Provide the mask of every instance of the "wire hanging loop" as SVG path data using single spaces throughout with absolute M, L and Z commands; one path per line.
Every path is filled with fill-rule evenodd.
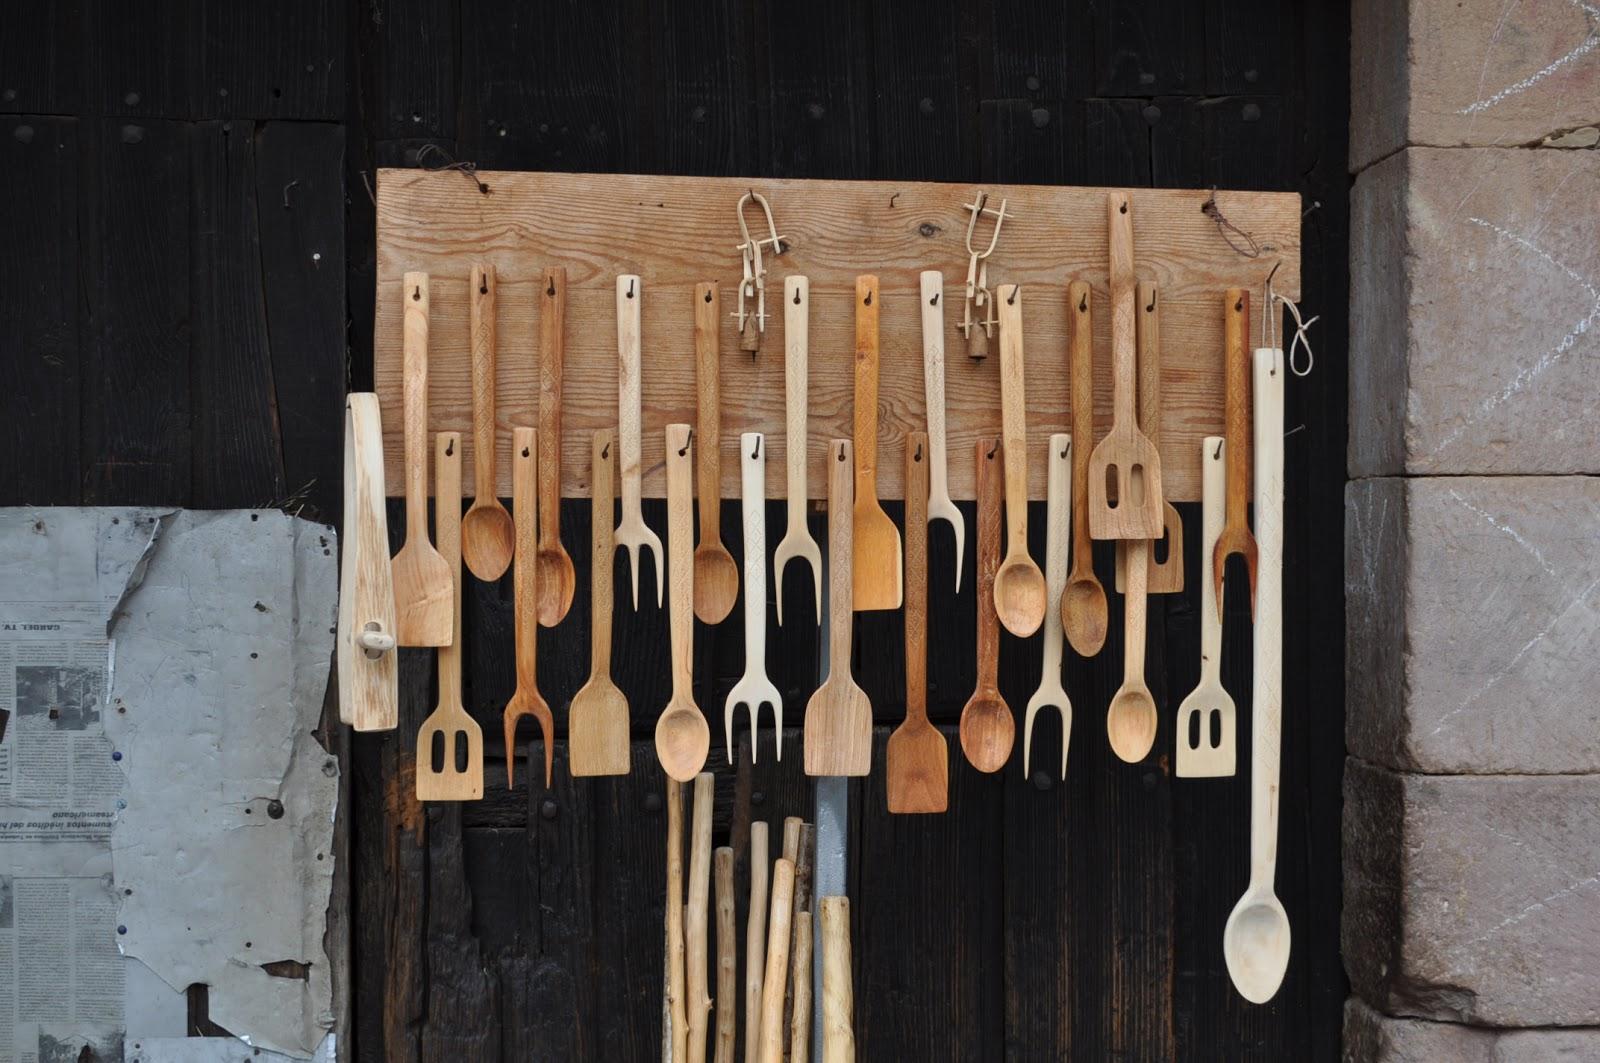
M 1307 334 L 1310 327 L 1320 319 L 1320 315 L 1315 315 L 1308 319 L 1303 318 L 1298 306 L 1294 301 L 1273 291 L 1272 280 L 1281 265 L 1281 261 L 1269 272 L 1265 283 L 1266 297 L 1263 301 L 1262 314 L 1262 330 L 1263 342 L 1270 348 L 1281 349 L 1281 339 L 1278 328 L 1278 315 L 1271 312 L 1274 303 L 1279 304 L 1289 312 L 1295 323 L 1295 330 L 1286 355 L 1287 366 L 1297 377 L 1306 378 L 1314 368 L 1315 356 Z M 1300 365 L 1297 355 L 1302 348 L 1304 352 L 1304 366 Z
M 741 335 L 741 347 L 753 354 L 759 350 L 760 338 L 764 333 L 767 315 L 765 308 L 765 281 L 767 270 L 763 254 L 763 247 L 769 248 L 773 256 L 781 255 L 785 249 L 784 238 L 777 231 L 770 204 L 764 196 L 750 188 L 737 202 L 736 213 L 742 241 L 737 246 L 742 258 L 742 278 L 740 283 L 738 309 L 729 315 L 735 318 Z M 746 219 L 746 207 L 752 200 L 759 206 L 765 221 L 766 236 L 753 237 Z M 754 298 L 756 305 L 753 313 L 748 307 L 747 300 Z
M 972 203 L 964 205 L 970 216 L 966 233 L 966 246 L 969 258 L 965 287 L 965 302 L 961 327 L 962 335 L 967 338 L 969 357 L 979 360 L 987 354 L 987 340 L 993 337 L 998 320 L 987 272 L 988 258 L 995 251 L 1004 221 L 1009 217 L 1017 217 L 1007 211 L 1008 200 L 1002 200 L 998 208 L 989 207 L 989 193 L 979 192 Z M 993 227 L 986 245 L 980 250 L 975 241 L 979 220 L 986 215 L 993 219 Z M 981 335 L 975 336 L 973 330 L 975 326 L 981 327 Z M 973 309 L 979 311 L 975 319 Z

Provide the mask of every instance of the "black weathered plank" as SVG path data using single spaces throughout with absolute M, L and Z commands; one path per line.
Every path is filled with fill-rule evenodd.
M 63 0 L 46 4 L 13 3 L 0 6 L 0 112 L 40 115 L 78 115 L 84 113 L 82 50 L 84 10 L 82 0 Z
M 361 43 L 362 84 L 370 84 L 370 97 L 360 105 L 370 136 L 376 140 L 431 137 L 453 139 L 456 135 L 459 33 L 459 0 L 386 0 L 382 3 L 358 6 L 356 32 Z
M 961 36 L 951 30 L 959 24 L 960 7 L 956 0 L 937 0 L 911 12 L 889 2 L 871 4 L 872 71 L 874 84 L 874 151 L 871 174 L 877 178 L 907 180 L 949 180 L 972 175 L 978 145 L 971 142 L 971 125 L 962 113 L 975 99 L 963 90 Z
M 763 170 L 774 176 L 824 178 L 859 177 L 869 172 L 873 151 L 871 135 L 871 67 L 860 6 L 845 0 L 804 5 L 768 0 L 755 0 L 757 26 L 764 28 L 758 46 L 768 77 L 767 144 Z
M 1081 6 L 1026 0 L 1002 0 L 985 6 L 989 22 L 990 70 L 985 87 L 986 100 L 1014 99 L 1075 100 L 1091 94 L 1095 37 L 1092 15 Z
M 1304 83 L 1295 86 L 1296 56 L 1302 43 L 1295 28 L 1297 7 L 1267 0 L 1212 0 L 1205 4 L 1204 25 L 1205 33 L 1206 91 L 1211 94 L 1280 94 L 1308 88 Z M 1317 39 L 1308 42 L 1318 55 L 1337 55 L 1340 51 L 1331 40 Z M 1341 71 L 1348 70 L 1344 55 L 1337 59 Z M 1348 4 L 1342 18 L 1348 26 Z
M 195 56 L 190 50 L 199 17 L 199 0 L 132 0 L 126 3 L 86 3 L 82 35 L 85 114 L 128 116 L 132 118 L 192 119 L 196 117 L 189 98 Z
M 732 175 L 752 172 L 756 150 L 747 43 L 749 12 L 744 0 L 716 0 L 704 4 L 651 6 L 650 13 L 659 49 L 653 51 L 658 91 L 644 94 L 653 109 L 660 142 L 658 164 L 665 172 L 695 175 Z
M 227 0 L 197 0 L 189 54 L 200 60 L 190 65 L 189 114 L 194 117 L 230 117 L 341 120 L 345 112 L 347 19 L 365 6 L 357 4 L 330 4 L 322 0 L 299 0 L 269 4 L 240 4 Z
M 1190 0 L 1145 0 L 1138 4 L 1096 5 L 1090 15 L 1095 23 L 1095 92 L 1102 96 L 1151 96 L 1164 93 L 1194 93 L 1203 87 L 1204 8 Z

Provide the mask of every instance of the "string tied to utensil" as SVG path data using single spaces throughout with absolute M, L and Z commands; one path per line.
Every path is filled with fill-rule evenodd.
M 1266 295 L 1262 310 L 1262 331 L 1263 341 L 1269 348 L 1282 349 L 1281 339 L 1278 328 L 1279 317 L 1270 311 L 1274 303 L 1283 306 L 1294 319 L 1295 329 L 1286 354 L 1286 361 L 1289 368 L 1297 377 L 1306 378 L 1314 368 L 1315 356 L 1307 334 L 1310 327 L 1320 319 L 1320 314 L 1304 319 L 1297 304 L 1291 299 L 1273 291 L 1272 280 L 1281 265 L 1281 261 L 1269 272 L 1265 283 Z M 1298 359 L 1298 352 L 1304 350 L 1304 363 L 1302 367 Z

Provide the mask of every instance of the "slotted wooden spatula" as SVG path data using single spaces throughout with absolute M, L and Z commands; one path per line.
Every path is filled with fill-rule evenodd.
M 853 504 L 854 570 L 853 596 L 856 610 L 897 610 L 902 604 L 901 540 L 898 529 L 881 507 L 877 498 L 876 477 L 878 441 L 879 316 L 880 304 L 878 277 L 864 274 L 856 279 L 854 445 L 856 466 Z
M 615 432 L 611 428 L 595 432 L 592 446 L 591 671 L 589 679 L 574 697 L 569 709 L 568 735 L 570 771 L 574 777 L 628 774 L 630 765 L 629 732 L 629 705 L 625 695 L 610 677 L 610 665 L 614 598 L 613 583 L 614 548 L 613 529 L 615 450 Z
M 403 546 L 392 558 L 391 566 L 396 612 L 396 637 L 403 646 L 434 647 L 448 645 L 452 637 L 452 571 L 428 537 L 428 409 L 429 277 L 424 272 L 405 273 L 403 288 L 403 400 L 405 459 L 406 537 Z
M 465 710 L 461 700 L 463 647 L 461 601 L 461 436 L 455 432 L 439 433 L 435 447 L 437 535 L 439 552 L 453 578 L 453 636 L 450 644 L 437 650 L 439 701 L 435 710 L 423 721 L 418 733 L 416 751 L 416 791 L 418 800 L 477 800 L 483 797 L 483 744 L 481 727 Z
M 926 434 L 912 432 L 906 437 L 905 638 L 906 668 L 906 718 L 889 737 L 887 746 L 886 795 L 890 813 L 940 813 L 948 808 L 948 745 L 943 735 L 928 721 L 926 704 L 927 612 L 927 501 L 929 494 L 929 469 L 932 459 Z
M 1236 772 L 1236 704 L 1219 680 L 1222 628 L 1212 576 L 1212 548 L 1222 529 L 1225 486 L 1225 441 L 1219 437 L 1207 437 L 1202 441 L 1203 519 L 1201 547 L 1200 672 L 1199 683 L 1180 705 L 1177 718 L 1175 773 L 1180 777 L 1208 777 L 1231 776 Z
M 851 444 L 845 440 L 833 440 L 829 449 L 829 533 L 830 641 L 829 676 L 808 702 L 804 727 L 804 760 L 806 774 L 816 776 L 863 776 L 869 773 L 871 750 L 871 705 L 864 691 L 854 682 L 851 673 L 853 606 L 851 519 Z M 896 547 L 895 562 L 900 561 Z
M 531 715 L 537 720 L 542 733 L 545 765 L 545 787 L 549 788 L 552 775 L 554 744 L 554 728 L 551 710 L 537 688 L 537 638 L 538 566 L 536 556 L 536 530 L 535 491 L 537 456 L 535 432 L 532 428 L 519 427 L 514 430 L 512 461 L 515 540 L 514 573 L 514 634 L 517 686 L 503 713 L 503 724 L 508 788 L 514 787 L 514 767 L 517 723 L 522 716 Z

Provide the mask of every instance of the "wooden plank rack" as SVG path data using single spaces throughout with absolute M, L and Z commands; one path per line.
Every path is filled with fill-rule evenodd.
M 468 280 L 473 264 L 492 263 L 498 272 L 498 494 L 510 494 L 512 426 L 536 424 L 538 413 L 538 286 L 542 268 L 561 265 L 569 271 L 561 448 L 563 496 L 589 495 L 591 434 L 617 422 L 616 275 L 639 274 L 643 290 L 643 458 L 645 495 L 664 496 L 663 426 L 696 420 L 692 293 L 697 282 L 719 281 L 724 311 L 734 309 L 742 273 L 736 203 L 752 188 L 768 199 L 785 245 L 781 255 L 766 254 L 768 319 L 760 352 L 741 351 L 737 322 L 725 314 L 721 330 L 721 495 L 739 497 L 739 434 L 765 432 L 771 468 L 784 467 L 783 277 L 803 273 L 811 282 L 808 491 L 824 497 L 827 440 L 852 434 L 855 276 L 876 273 L 882 286 L 878 494 L 902 498 L 903 433 L 925 429 L 919 273 L 939 269 L 945 277 L 946 391 L 950 490 L 955 498 L 974 498 L 973 442 L 1000 430 L 999 357 L 969 360 L 960 330 L 967 265 L 967 206 L 984 192 L 1007 203 L 1007 218 L 988 266 L 991 291 L 1013 283 L 1022 285 L 1028 448 L 1041 456 L 1051 433 L 1068 430 L 1067 285 L 1081 279 L 1093 286 L 1096 440 L 1111 421 L 1106 194 L 1101 188 L 495 172 L 385 170 L 378 175 L 375 380 L 382 407 L 388 492 L 402 493 L 401 346 L 402 274 L 419 270 L 431 275 L 429 431 L 471 431 Z M 1270 271 L 1275 293 L 1299 299 L 1301 199 L 1293 193 L 1132 190 L 1137 276 L 1155 283 L 1162 303 L 1162 409 L 1160 441 L 1166 497 L 1174 502 L 1200 499 L 1200 441 L 1223 427 L 1223 298 L 1227 287 L 1246 287 L 1260 301 Z M 1029 497 L 1044 498 L 1046 461 L 1029 461 Z M 1224 234 L 1210 202 L 1252 242 Z M 767 476 L 768 496 L 783 497 L 784 476 Z M 462 480 L 471 488 L 475 456 L 469 450 Z M 1260 312 L 1250 321 L 1252 346 L 1260 339 Z

